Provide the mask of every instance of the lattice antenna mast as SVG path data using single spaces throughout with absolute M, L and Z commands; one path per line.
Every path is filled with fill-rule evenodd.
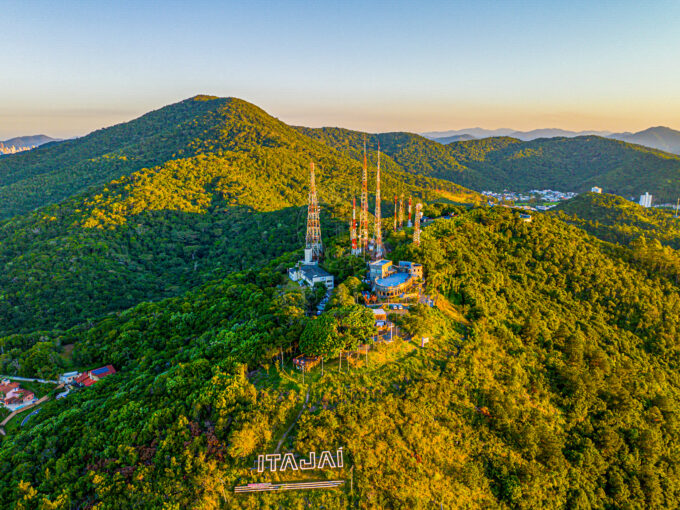
M 383 254 L 383 250 L 381 228 L 381 202 L 380 179 L 380 147 L 378 141 L 378 156 L 377 161 L 376 184 L 376 193 L 375 216 L 375 223 L 374 227 L 375 239 L 375 259 L 381 258 Z
M 358 246 L 357 237 L 357 232 L 356 209 L 356 199 L 357 198 L 353 197 L 353 201 L 352 218 L 350 224 L 350 226 L 351 254 L 356 255 L 360 253 L 360 250 Z
M 398 198 L 396 194 L 394 197 L 394 212 L 393 231 L 395 232 L 397 231 L 398 213 L 398 208 L 397 203 L 398 205 Z
M 363 170 L 362 177 L 361 200 L 361 205 L 359 225 L 359 239 L 361 251 L 365 253 L 367 251 L 368 239 L 368 201 L 367 180 L 368 172 L 367 167 L 366 144 L 366 140 L 364 137 L 364 147 Z
M 413 243 L 416 247 L 420 245 L 420 221 L 422 214 L 421 209 L 423 204 L 419 203 L 416 205 L 415 220 L 415 227 L 413 237 Z
M 400 197 L 399 206 L 399 211 L 398 224 L 400 229 L 403 228 L 404 214 L 404 194 L 402 193 Z
M 321 239 L 320 220 L 318 201 L 315 182 L 315 175 L 314 162 L 310 163 L 310 188 L 308 202 L 307 231 L 306 234 L 305 259 L 305 264 L 313 264 L 318 262 L 321 256 L 323 248 Z
M 412 199 L 413 198 L 409 197 L 408 204 L 408 221 L 407 225 L 408 227 L 412 227 L 413 226 L 412 219 Z

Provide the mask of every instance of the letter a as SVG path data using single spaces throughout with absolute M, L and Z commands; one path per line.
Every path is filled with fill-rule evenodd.
M 285 454 L 284 454 L 282 463 L 280 469 L 280 471 L 284 471 L 290 466 L 294 470 L 298 470 L 298 467 L 292 453 L 287 453 Z
M 323 451 L 321 454 L 317 468 L 318 469 L 322 469 L 324 468 L 327 463 L 331 469 L 337 468 L 336 467 L 336 466 L 332 456 L 331 455 L 329 451 Z

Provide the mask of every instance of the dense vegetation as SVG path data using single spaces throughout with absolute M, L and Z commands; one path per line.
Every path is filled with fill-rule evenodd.
M 651 240 L 657 240 L 662 244 L 680 250 L 680 219 L 676 218 L 674 212 L 668 209 L 650 208 L 645 208 L 635 203 L 614 195 L 606 194 L 585 193 L 560 204 L 554 209 L 562 219 L 581 227 L 597 237 L 610 242 L 628 245 L 633 241 L 642 237 Z
M 390 235 L 395 257 L 427 263 L 428 292 L 440 295 L 437 308 L 415 307 L 402 326 L 413 334 L 432 338 L 425 350 L 401 341 L 370 353 L 368 365 L 358 359 L 340 372 L 337 364 L 327 364 L 322 377 L 318 368 L 303 385 L 300 376 L 281 372 L 273 363 L 282 353 L 287 360 L 306 331 L 305 294 L 285 282 L 283 271 L 294 257 L 276 260 L 261 270 L 236 273 L 176 298 L 138 306 L 126 312 L 64 332 L 45 333 L 43 341 L 59 345 L 75 342 L 73 357 L 83 364 L 113 362 L 121 372 L 93 387 L 46 405 L 30 424 L 0 444 L 0 500 L 5 506 L 19 500 L 19 509 L 101 504 L 102 508 L 157 507 L 297 508 L 306 506 L 381 508 L 455 507 L 556 508 L 674 507 L 680 497 L 679 353 L 676 340 L 680 324 L 678 285 L 624 248 L 604 243 L 550 216 L 535 216 L 533 223 L 524 223 L 510 209 L 459 210 L 453 220 L 438 220 L 423 232 L 421 248 L 412 247 L 404 234 Z M 353 480 L 353 490 L 241 496 L 230 491 L 235 484 L 295 477 L 252 472 L 256 453 L 271 451 L 302 408 L 302 414 L 283 448 L 305 455 L 307 451 L 345 447 L 346 470 L 313 473 L 311 477 Z M 350 280 L 330 303 L 329 313 L 344 313 L 358 282 Z
M 180 156 L 155 167 L 139 170 L 56 204 L 0 222 L 0 333 L 24 332 L 41 329 L 66 328 L 76 323 L 135 305 L 139 302 L 173 296 L 216 277 L 224 277 L 231 271 L 256 267 L 285 252 L 302 247 L 304 237 L 309 161 L 316 161 L 318 190 L 324 213 L 323 222 L 324 236 L 346 226 L 352 194 L 359 192 L 361 170 L 357 162 L 283 124 L 252 105 L 239 100 L 196 98 L 150 114 L 151 119 L 187 118 L 186 110 L 206 112 L 190 123 L 191 130 L 178 129 L 187 144 L 185 158 Z M 449 199 L 478 200 L 478 195 L 452 183 L 403 172 L 393 165 L 382 173 L 384 197 L 404 191 L 418 197 L 435 198 L 434 189 L 442 190 Z M 170 155 L 171 142 L 163 137 L 134 146 L 139 161 L 146 162 Z M 101 131 L 114 140 L 123 139 L 130 126 Z M 84 147 L 96 146 L 97 136 L 90 140 Z M 383 210 L 388 213 L 392 211 L 388 198 Z M 111 175 L 104 165 L 100 177 Z M 49 150 L 65 150 L 62 143 Z M 164 148 L 156 152 L 156 143 Z
M 646 184 L 663 175 L 668 189 L 676 189 L 676 157 L 593 137 L 523 143 L 508 137 L 441 145 L 404 133 L 369 136 L 369 146 L 383 148 L 383 215 L 391 216 L 391 196 L 404 191 L 426 201 L 425 215 L 452 215 L 425 228 L 419 249 L 410 244 L 410 231 L 384 232 L 394 259 L 424 263 L 428 294 L 437 298 L 436 308 L 417 305 L 395 321 L 414 341 L 399 340 L 357 357 L 350 353 L 375 332 L 370 311 L 356 304 L 365 268 L 360 258 L 349 256 L 346 229 L 350 197 L 358 192 L 363 134 L 344 130 L 291 128 L 244 101 L 198 97 L 87 137 L 0 160 L 0 267 L 0 372 L 52 378 L 64 369 L 113 364 L 119 373 L 60 400 L 49 400 L 31 420 L 0 438 L 0 508 L 407 508 L 670 508 L 680 502 L 680 257 L 677 251 L 677 221 L 664 212 L 642 209 L 614 197 L 586 195 L 526 224 L 510 208 L 463 208 L 452 203 L 480 201 L 478 195 L 450 182 L 501 183 L 508 179 L 540 188 L 541 173 L 584 183 L 612 177 L 622 186 Z M 344 447 L 345 469 L 297 474 L 298 479 L 342 479 L 349 482 L 339 490 L 249 495 L 233 494 L 235 484 L 292 479 L 285 474 L 258 474 L 253 468 L 256 454 L 273 452 L 280 440 L 283 451 L 306 452 Z M 304 231 L 309 160 L 316 161 L 326 255 L 324 266 L 340 281 L 322 316 L 311 315 L 324 289 L 303 289 L 286 279 L 285 270 L 298 259 Z M 289 362 L 299 352 L 323 355 L 325 364 L 302 379 Z M 431 339 L 425 348 L 416 347 L 422 335 Z
M 674 201 L 680 193 L 680 156 L 640 146 L 594 136 L 540 139 L 525 142 L 509 137 L 486 138 L 442 145 L 414 134 L 404 133 L 387 133 L 368 137 L 372 142 L 377 139 L 390 159 L 408 171 L 449 180 L 477 191 L 510 189 L 517 191 L 548 188 L 569 191 L 583 192 L 598 185 L 610 192 L 625 196 L 638 196 L 648 190 L 661 202 Z M 358 153 L 364 134 L 343 129 L 333 128 L 313 129 L 297 129 L 355 157 Z

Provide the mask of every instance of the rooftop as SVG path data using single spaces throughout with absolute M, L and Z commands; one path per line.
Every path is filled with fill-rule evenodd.
M 412 262 L 410 261 L 400 261 L 399 264 L 399 266 L 406 267 L 417 267 L 421 266 L 421 264 Z
M 376 284 L 383 287 L 396 287 L 403 284 L 407 282 L 412 276 L 407 273 L 395 273 L 391 275 L 384 278 L 376 279 Z
M 323 269 L 316 265 L 303 265 L 301 268 L 301 272 L 305 274 L 309 278 L 315 278 L 328 277 L 332 275 Z
M 381 260 L 374 261 L 369 263 L 369 266 L 380 267 L 382 267 L 386 265 L 391 265 L 392 261 L 385 259 L 379 259 Z
M 384 309 L 380 308 L 372 309 L 372 310 L 375 316 L 387 315 Z

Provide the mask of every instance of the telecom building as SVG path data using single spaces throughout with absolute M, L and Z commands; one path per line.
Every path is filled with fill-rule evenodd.
M 640 196 L 639 205 L 643 206 L 643 207 L 647 208 L 651 207 L 652 203 L 652 195 L 651 195 L 647 192 L 645 192 L 645 194 Z
M 380 260 L 369 265 L 369 275 L 371 279 L 373 290 L 380 298 L 390 298 L 399 297 L 412 291 L 416 284 L 423 279 L 423 265 L 407 261 L 400 261 L 395 267 L 389 260 Z

